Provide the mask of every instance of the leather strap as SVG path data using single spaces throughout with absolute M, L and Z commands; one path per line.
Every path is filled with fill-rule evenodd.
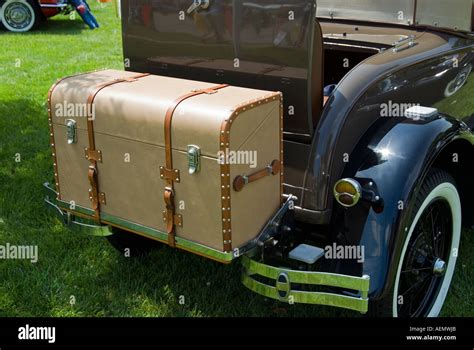
M 203 94 L 212 94 L 217 93 L 218 90 L 228 86 L 226 83 L 209 88 L 200 90 L 195 90 L 176 99 L 167 110 L 164 123 L 164 133 L 165 145 L 166 161 L 165 168 L 160 168 L 161 177 L 165 180 L 167 185 L 164 192 L 164 197 L 166 208 L 166 212 L 165 214 L 168 238 L 168 243 L 170 247 L 176 247 L 175 232 L 175 220 L 174 191 L 174 181 L 179 182 L 179 170 L 173 169 L 172 149 L 171 128 L 173 115 L 177 107 L 184 101 L 192 97 Z
M 105 88 L 119 83 L 136 81 L 140 78 L 148 76 L 148 73 L 143 73 L 127 78 L 117 79 L 100 84 L 94 87 L 89 94 L 87 102 L 88 110 L 87 126 L 89 146 L 86 150 L 86 156 L 90 163 L 89 167 L 88 176 L 90 184 L 89 197 L 92 203 L 92 208 L 94 211 L 94 217 L 97 222 L 100 222 L 100 207 L 98 179 L 97 161 L 101 159 L 101 152 L 96 150 L 94 134 L 94 128 L 93 121 L 95 117 L 93 114 L 93 103 L 98 93 Z
M 99 198 L 97 183 L 97 174 L 96 167 L 95 167 L 91 165 L 89 166 L 88 175 L 89 182 L 90 184 L 89 197 L 92 203 L 92 209 L 96 212 L 99 207 Z
M 235 178 L 233 182 L 233 187 L 236 192 L 242 191 L 245 185 L 271 175 L 276 175 L 280 173 L 281 166 L 281 162 L 279 160 L 275 160 L 270 163 L 266 168 L 247 176 L 242 176 L 240 175 Z

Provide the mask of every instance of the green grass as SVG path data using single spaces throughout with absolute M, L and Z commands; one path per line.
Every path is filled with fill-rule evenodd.
M 291 306 L 268 300 L 250 292 L 240 282 L 240 267 L 238 262 L 226 267 L 197 256 L 165 247 L 143 258 L 137 259 L 122 257 L 102 238 L 75 235 L 63 227 L 45 208 L 42 201 L 42 182 L 52 179 L 52 168 L 45 101 L 48 89 L 59 77 L 102 68 L 122 68 L 120 24 L 111 5 L 103 8 L 94 3 L 92 7 L 102 27 L 97 31 L 89 31 L 79 19 L 74 21 L 61 17 L 50 20 L 35 32 L 18 35 L 0 32 L 0 244 L 34 244 L 39 246 L 39 260 L 35 265 L 28 261 L 0 260 L 0 316 L 351 316 L 355 313 L 325 307 L 298 305 Z M 474 262 L 468 256 L 474 249 L 474 236 L 466 234 L 463 238 L 458 268 L 444 312 L 445 316 L 473 316 Z M 15 154 L 20 154 L 22 162 L 15 162 Z M 185 296 L 185 305 L 179 303 L 179 296 Z

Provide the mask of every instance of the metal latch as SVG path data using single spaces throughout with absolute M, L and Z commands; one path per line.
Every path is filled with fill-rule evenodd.
M 187 146 L 188 166 L 188 170 L 190 175 L 191 175 L 200 171 L 201 164 L 200 163 L 201 151 L 199 147 L 194 145 L 189 145 Z
M 67 138 L 68 144 L 73 144 L 77 142 L 76 122 L 75 120 L 69 119 L 66 122 Z
M 193 2 L 190 6 L 187 11 L 188 14 L 190 14 L 200 9 L 206 9 L 208 8 L 210 4 L 210 0 L 193 0 Z
M 402 38 L 399 40 L 393 43 L 393 52 L 396 53 L 401 51 L 407 49 L 414 47 L 416 45 L 415 40 L 416 39 L 415 35 L 409 35 L 409 36 Z

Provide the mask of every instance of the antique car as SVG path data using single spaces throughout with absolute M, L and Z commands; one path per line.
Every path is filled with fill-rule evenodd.
M 459 250 L 461 231 L 474 227 L 473 199 L 474 103 L 473 0 L 252 0 L 130 0 L 122 3 L 123 46 L 126 72 L 102 71 L 65 78 L 53 86 L 48 96 L 55 186 L 45 182 L 46 202 L 70 228 L 106 236 L 117 249 L 134 251 L 156 247 L 156 241 L 224 263 L 240 260 L 243 266 L 242 282 L 251 291 L 282 302 L 328 305 L 366 313 L 372 316 L 423 317 L 439 315 L 451 284 L 458 255 L 471 253 Z M 258 160 L 238 163 L 228 160 L 240 151 L 255 150 Z M 87 112 L 60 113 L 68 103 L 84 105 Z
M 68 14 L 72 11 L 76 10 L 86 23 L 93 29 L 98 26 L 94 18 L 86 1 L 84 0 L 21 0 L 0 0 L 0 27 L 4 26 L 8 31 L 15 32 L 26 32 L 38 26 L 43 21 L 59 14 Z

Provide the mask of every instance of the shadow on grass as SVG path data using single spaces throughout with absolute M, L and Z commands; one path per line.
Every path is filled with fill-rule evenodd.
M 42 23 L 39 28 L 31 33 L 34 34 L 43 34 L 60 35 L 79 34 L 85 31 L 91 31 L 87 26 L 80 18 L 73 20 L 66 18 L 57 18 L 53 20 L 48 20 Z
M 306 305 L 290 305 L 265 298 L 250 291 L 240 283 L 242 269 L 238 260 L 229 265 L 223 265 L 189 253 L 172 249 L 165 245 L 148 255 L 136 258 L 126 258 L 119 255 L 114 266 L 108 266 L 107 272 L 102 278 L 109 281 L 115 281 L 118 275 L 123 276 L 115 298 L 122 301 L 124 309 L 130 316 L 169 316 L 184 317 L 188 316 L 237 317 L 348 317 L 359 314 L 343 310 L 320 306 Z
M 28 224 L 36 225 L 41 222 L 37 217 L 37 210 L 39 206 L 34 197 L 42 193 L 41 184 L 52 177 L 52 160 L 49 145 L 48 123 L 46 107 L 30 99 L 19 99 L 15 100 L 0 101 L 0 215 L 22 224 Z
M 53 35 L 64 35 L 79 34 L 85 31 L 89 31 L 91 30 L 80 18 L 72 20 L 67 18 L 56 18 L 53 20 L 46 20 L 39 23 L 38 27 L 25 33 L 14 33 L 19 36 L 24 35 L 32 36 L 46 34 Z M 11 33 L 3 27 L 0 27 L 0 35 L 3 33 Z

